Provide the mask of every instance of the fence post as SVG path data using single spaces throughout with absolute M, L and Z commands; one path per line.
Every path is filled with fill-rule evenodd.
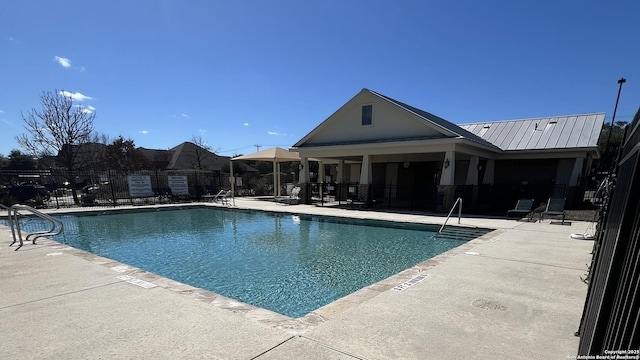
M 156 195 L 162 195 L 162 193 L 159 182 L 158 170 L 156 168 L 155 170 L 156 184 L 156 188 L 159 193 L 156 193 Z
M 113 184 L 114 180 L 111 173 L 111 170 L 108 170 L 108 175 L 111 192 L 112 199 L 112 203 L 114 207 L 117 205 L 117 202 L 114 189 L 114 185 Z
M 194 170 L 194 174 L 195 182 L 194 180 L 195 188 L 195 195 L 197 200 L 201 199 L 200 198 L 199 192 L 198 189 L 198 181 L 197 170 Z

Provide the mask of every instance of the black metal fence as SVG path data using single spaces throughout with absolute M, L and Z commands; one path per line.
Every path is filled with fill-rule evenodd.
M 414 211 L 442 211 L 444 194 L 438 191 L 437 186 L 425 186 L 421 184 L 415 184 L 411 186 L 385 185 L 372 185 L 362 186 L 357 183 L 314 183 L 306 185 L 306 189 L 304 202 L 324 204 L 336 202 L 340 205 L 353 205 L 383 209 L 404 209 Z M 567 208 L 574 209 L 594 209 L 598 201 L 602 201 L 597 189 L 590 189 L 583 187 L 572 187 L 553 185 L 482 185 L 478 186 L 468 185 L 460 185 L 455 187 L 454 192 L 455 197 L 462 197 L 464 201 L 465 212 L 492 212 L 501 213 L 514 207 L 518 199 L 534 199 L 536 207 L 545 203 L 550 198 L 567 198 Z
M 636 119 L 627 129 L 632 129 L 626 136 L 617 163 L 617 170 L 615 174 L 615 186 L 610 186 L 603 210 L 602 222 L 594 246 L 593 257 L 588 276 L 589 287 L 579 331 L 580 339 L 578 355 L 600 355 L 610 358 L 637 358 L 640 345 L 640 169 L 638 165 L 640 160 L 640 120 Z M 616 354 L 616 350 L 623 351 Z
M 55 170 L 20 170 L 0 171 L 0 184 L 2 188 L 0 195 L 0 201 L 6 205 L 20 202 L 39 207 L 111 206 L 165 203 L 199 200 L 206 194 L 215 194 L 224 187 L 223 177 L 219 171 L 186 170 L 156 171 L 141 171 L 130 173 L 125 173 L 113 171 L 89 172 Z M 46 195 L 19 197 L 18 190 L 30 187 L 44 188 Z M 142 177 L 146 185 L 144 193 L 137 193 L 131 189 L 131 176 Z M 176 191 L 176 183 L 180 183 L 180 191 Z

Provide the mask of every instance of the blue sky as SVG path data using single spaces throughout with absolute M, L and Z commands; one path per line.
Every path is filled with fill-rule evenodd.
M 519 1 L 502 0 L 410 1 L 272 1 L 155 0 L 75 1 L 4 1 L 0 7 L 0 154 L 7 155 L 13 149 L 20 149 L 14 137 L 24 131 L 21 113 L 40 108 L 39 97 L 43 91 L 65 90 L 96 115 L 95 128 L 99 133 L 133 139 L 138 147 L 167 149 L 198 136 L 223 155 L 245 154 L 272 146 L 290 147 L 365 87 L 435 114 L 456 124 L 604 111 L 611 122 L 620 77 L 626 77 L 615 121 L 630 121 L 640 105 L 640 32 L 637 26 L 640 1 L 553 0 Z

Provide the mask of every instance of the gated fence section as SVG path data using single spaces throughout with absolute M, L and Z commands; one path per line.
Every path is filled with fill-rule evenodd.
M 620 358 L 615 354 L 638 356 L 636 351 L 640 348 L 640 170 L 638 164 L 640 157 L 640 122 L 637 118 L 627 129 L 627 133 L 617 163 L 616 179 L 604 208 L 603 222 L 595 243 L 593 258 L 590 268 L 588 293 L 579 330 L 580 340 L 578 354 L 583 355 L 605 355 L 611 358 Z M 619 349 L 624 353 L 611 353 Z

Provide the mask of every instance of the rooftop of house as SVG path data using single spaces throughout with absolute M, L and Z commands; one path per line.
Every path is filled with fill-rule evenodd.
M 601 132 L 605 117 L 605 113 L 572 115 L 548 117 L 503 121 L 474 123 L 457 125 L 465 130 L 490 142 L 504 151 L 561 149 L 574 148 L 588 148 L 597 147 L 598 138 Z

